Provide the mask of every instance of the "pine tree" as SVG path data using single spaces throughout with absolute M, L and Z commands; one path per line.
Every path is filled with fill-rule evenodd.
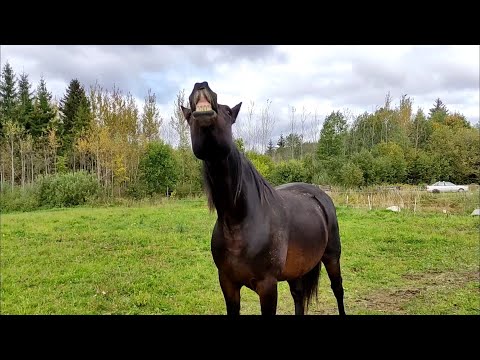
M 88 127 L 89 122 L 90 106 L 83 87 L 77 79 L 72 79 L 64 97 L 60 102 L 60 106 L 62 125 L 62 136 L 63 144 L 61 152 L 63 154 L 67 151 L 71 150 L 76 138 Z
M 281 148 L 285 147 L 285 140 L 283 136 L 283 134 L 281 134 L 279 139 L 277 143 L 278 147 Z
M 266 149 L 266 154 L 270 156 L 273 156 L 275 148 L 274 150 L 274 148 L 273 143 L 271 138 L 268 143 L 267 150 Z
M 429 120 L 440 123 L 445 123 L 445 119 L 448 115 L 448 111 L 446 107 L 440 99 L 441 98 L 437 98 L 434 103 L 434 107 L 429 110 Z
M 12 68 L 8 62 L 4 66 L 0 79 L 0 117 L 2 121 L 0 125 L 0 130 L 3 135 L 2 128 L 7 120 L 13 120 L 16 104 L 16 98 L 17 94 L 16 89 L 16 83 L 15 74 Z
M 18 121 L 23 128 L 29 133 L 32 126 L 31 119 L 32 121 L 33 103 L 33 92 L 30 91 L 31 85 L 28 78 L 28 74 L 22 73 L 18 82 Z
M 441 98 L 438 98 L 435 100 L 434 107 L 429 110 L 429 117 L 432 117 L 435 113 L 440 112 L 442 112 L 446 114 L 444 115 L 448 114 L 448 111 L 446 107 L 440 99 Z
M 49 124 L 55 117 L 55 110 L 51 103 L 52 97 L 51 93 L 47 89 L 45 81 L 42 76 L 36 91 L 36 93 L 33 112 L 31 118 L 31 125 L 30 132 L 35 139 L 41 136 L 46 133 Z

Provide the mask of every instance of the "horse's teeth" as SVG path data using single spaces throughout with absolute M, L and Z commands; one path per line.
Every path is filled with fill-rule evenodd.
M 203 112 L 212 110 L 211 107 L 212 106 L 206 105 L 200 105 L 202 106 L 198 106 L 197 111 Z

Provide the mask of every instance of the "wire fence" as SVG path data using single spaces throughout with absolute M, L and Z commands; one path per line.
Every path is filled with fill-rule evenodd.
M 364 189 L 345 189 L 328 186 L 317 185 L 329 195 L 337 206 L 345 206 L 355 208 L 361 208 L 371 210 L 385 210 L 389 208 L 394 211 L 410 212 L 414 214 L 419 213 L 433 212 L 449 214 L 462 214 L 469 215 L 476 209 L 480 208 L 480 193 L 478 185 L 473 184 L 469 186 L 469 191 L 446 193 L 433 193 L 427 192 L 425 188 L 420 186 L 381 186 Z M 171 193 L 168 199 L 201 199 L 205 197 L 203 191 L 194 191 L 182 194 Z
M 384 188 L 364 190 L 344 190 L 326 189 L 327 194 L 331 196 L 336 206 L 347 206 L 357 208 L 363 208 L 371 210 L 378 209 L 389 209 L 395 211 L 405 211 L 414 213 L 425 212 L 441 212 L 447 214 L 470 214 L 476 209 L 480 208 L 480 194 L 478 187 L 474 187 L 468 191 L 447 193 L 431 193 L 420 187 L 413 187 L 406 189 L 402 189 L 398 187 L 393 187 L 389 188 Z

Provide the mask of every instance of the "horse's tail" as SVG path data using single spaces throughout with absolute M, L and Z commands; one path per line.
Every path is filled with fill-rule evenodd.
M 303 304 L 306 311 L 314 297 L 316 302 L 318 298 L 318 285 L 320 276 L 321 264 L 321 260 L 317 265 L 302 277 L 302 282 L 304 293 Z

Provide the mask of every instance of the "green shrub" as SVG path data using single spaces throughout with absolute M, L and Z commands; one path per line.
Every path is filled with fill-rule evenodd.
M 96 177 L 83 171 L 78 172 L 43 176 L 36 181 L 38 187 L 39 201 L 41 206 L 52 207 L 65 207 L 85 204 L 91 198 L 97 197 L 100 191 L 100 185 Z
M 348 188 L 352 188 L 360 186 L 364 181 L 363 177 L 363 173 L 359 166 L 347 160 L 342 166 L 340 172 L 340 181 L 342 185 Z
M 132 198 L 137 200 L 145 198 L 147 195 L 147 186 L 144 180 L 142 179 L 138 179 L 138 180 L 129 184 L 128 185 L 126 191 L 127 195 Z
M 143 181 L 146 186 L 146 191 L 148 195 L 159 194 L 165 194 L 174 190 L 179 177 L 179 164 L 172 147 L 162 141 L 155 141 L 148 143 L 146 151 L 140 161 L 139 168 L 141 175 L 141 181 Z
M 9 184 L 4 184 L 3 189 L 0 195 L 1 198 L 0 203 L 0 209 L 2 213 L 14 211 L 30 211 L 34 210 L 40 206 L 38 188 L 35 184 L 31 185 L 26 185 L 24 189 L 20 186 L 16 186 L 12 189 Z
M 269 156 L 261 154 L 256 153 L 252 151 L 246 152 L 246 156 L 259 173 L 270 182 L 272 179 L 272 172 L 274 165 L 273 160 Z
M 288 161 L 283 161 L 275 165 L 271 173 L 271 178 L 272 184 L 277 185 L 293 182 L 308 182 L 308 174 L 301 161 L 292 159 Z

